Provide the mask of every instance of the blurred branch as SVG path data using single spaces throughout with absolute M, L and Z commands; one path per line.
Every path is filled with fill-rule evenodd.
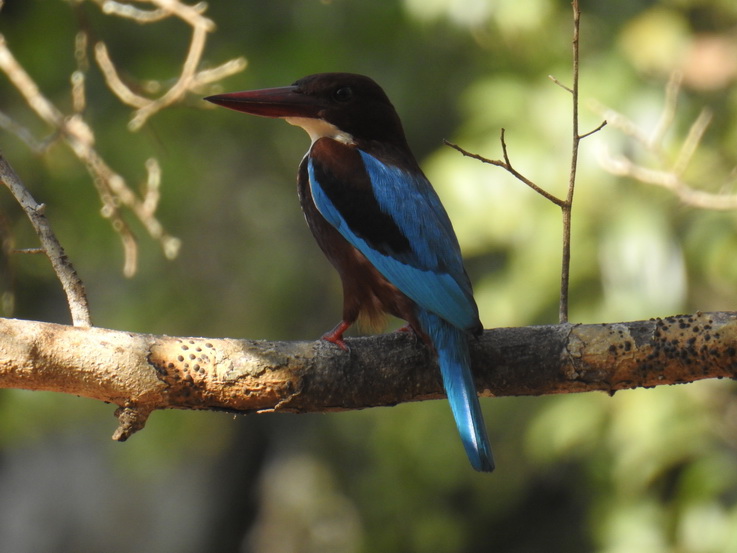
M 205 46 L 208 33 L 214 31 L 215 23 L 202 15 L 208 6 L 203 2 L 190 6 L 182 3 L 178 0 L 138 0 L 139 3 L 148 3 L 155 7 L 151 10 L 144 10 L 125 3 L 108 0 L 93 0 L 105 13 L 130 19 L 140 24 L 154 23 L 170 17 L 178 18 L 193 29 L 188 52 L 179 75 L 175 81 L 168 89 L 160 82 L 150 81 L 140 88 L 151 91 L 165 91 L 153 99 L 137 94 L 122 80 L 105 44 L 101 41 L 95 45 L 95 57 L 110 89 L 122 102 L 136 109 L 129 125 L 130 130 L 135 131 L 140 129 L 150 117 L 165 108 L 181 100 L 189 92 L 243 70 L 246 66 L 246 59 L 241 57 L 231 60 L 215 68 L 198 71 Z
M 52 230 L 44 214 L 45 206 L 37 203 L 4 157 L 0 154 L 0 180 L 11 192 L 26 213 L 38 236 L 43 248 L 43 252 L 47 255 L 58 278 L 61 283 L 66 295 L 74 326 L 90 327 L 92 323 L 87 299 L 83 283 L 79 277 L 61 245 Z
M 40 119 L 53 130 L 48 138 L 39 140 L 26 128 L 4 113 L 0 113 L 0 127 L 17 136 L 36 153 L 42 154 L 57 141 L 65 142 L 87 169 L 102 201 L 101 214 L 111 221 L 113 229 L 119 234 L 124 251 L 124 275 L 131 276 L 137 271 L 138 247 L 135 234 L 123 215 L 123 208 L 130 210 L 154 240 L 158 241 L 167 259 L 176 257 L 181 245 L 179 239 L 168 234 L 156 216 L 161 178 L 160 165 L 154 157 L 146 161 L 147 176 L 139 193 L 135 192 L 122 176 L 108 164 L 95 147 L 95 131 L 85 119 L 86 99 L 86 76 L 89 69 L 87 32 L 79 31 L 75 39 L 74 50 L 77 67 L 70 77 L 72 104 L 72 114 L 65 114 L 45 96 L 0 35 L 0 68 Z M 200 92 L 200 88 L 246 68 L 245 58 L 236 58 L 216 67 L 199 70 L 208 34 L 214 30 L 214 23 L 203 15 L 207 5 L 201 2 L 190 7 L 179 0 L 137 0 L 136 4 L 149 4 L 153 9 L 146 10 L 126 2 L 106 0 L 92 0 L 106 14 L 132 20 L 140 24 L 154 23 L 172 17 L 179 19 L 193 29 L 187 54 L 178 75 L 169 87 L 157 81 L 149 81 L 138 88 L 157 94 L 153 99 L 136 93 L 123 80 L 104 43 L 100 41 L 94 46 L 95 58 L 111 90 L 121 102 L 136 109 L 129 124 L 129 130 L 139 130 L 151 116 L 185 98 L 190 91 Z
M 713 116 L 712 112 L 707 108 L 703 108 L 692 124 L 675 157 L 670 159 L 664 146 L 664 139 L 673 124 L 677 110 L 677 101 L 682 79 L 680 72 L 674 72 L 665 88 L 665 97 L 663 109 L 656 127 L 650 135 L 624 115 L 597 103 L 592 103 L 592 108 L 604 117 L 616 128 L 639 144 L 646 151 L 654 155 L 658 162 L 657 167 L 648 167 L 637 163 L 625 155 L 614 155 L 603 149 L 600 161 L 604 169 L 615 175 L 627 177 L 639 182 L 665 188 L 677 196 L 682 203 L 697 208 L 716 210 L 728 210 L 737 209 L 737 194 L 712 193 L 700 190 L 685 180 L 683 176 L 700 144 Z M 734 186 L 734 181 L 721 187 Z M 730 178 L 734 178 L 734 171 Z
M 402 332 L 347 340 L 351 350 L 347 354 L 326 342 L 279 342 L 158 336 L 95 328 L 81 328 L 31 321 L 0 319 L 0 387 L 63 392 L 116 404 L 120 425 L 113 438 L 122 441 L 144 426 L 148 414 L 158 409 L 206 409 L 245 413 L 277 411 L 299 413 L 361 409 L 444 397 L 441 379 L 428 351 L 412 336 Z M 568 324 L 487 330 L 472 346 L 472 360 L 478 389 L 483 397 L 558 394 L 603 390 L 611 395 L 618 390 L 688 382 L 710 378 L 737 378 L 737 311 L 686 315 L 615 324 L 577 325 Z
M 4 124 L 11 120 L 5 114 L 0 120 L 0 126 L 20 137 L 36 151 L 40 153 L 47 148 L 48 144 L 60 139 L 69 147 L 88 170 L 102 202 L 101 214 L 111 220 L 114 229 L 120 235 L 125 253 L 124 273 L 130 277 L 136 272 L 137 246 L 135 237 L 130 227 L 121 214 L 121 205 L 129 208 L 144 226 L 151 237 L 159 241 L 167 257 L 175 257 L 179 248 L 179 240 L 167 234 L 151 209 L 141 208 L 152 190 L 146 187 L 143 200 L 131 189 L 122 176 L 113 170 L 96 150 L 94 130 L 86 123 L 82 111 L 66 116 L 43 95 L 33 80 L 15 58 L 5 42 L 4 37 L 0 34 L 0 71 L 4 72 L 29 105 L 43 121 L 53 129 L 52 139 L 44 141 L 30 140 L 31 133 L 16 124 Z M 76 91 L 74 104 L 77 109 L 84 109 L 84 96 L 79 90 L 83 86 L 84 72 L 77 70 L 72 77 L 73 87 Z M 155 189 L 159 182 L 154 182 Z

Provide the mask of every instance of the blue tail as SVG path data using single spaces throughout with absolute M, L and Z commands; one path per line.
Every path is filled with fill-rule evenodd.
M 423 330 L 427 333 L 435 347 L 445 389 L 460 436 L 471 464 L 476 471 L 492 472 L 495 466 L 471 370 L 467 335 L 464 331 L 453 326 L 433 313 L 418 309 L 418 317 Z

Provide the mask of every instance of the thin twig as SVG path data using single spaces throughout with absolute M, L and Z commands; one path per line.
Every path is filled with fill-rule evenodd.
M 28 216 L 38 236 L 44 251 L 50 260 L 53 268 L 66 294 L 74 326 L 92 326 L 88 303 L 83 284 L 52 230 L 44 214 L 45 206 L 37 203 L 7 161 L 0 154 L 0 179 L 11 192 Z
M 0 127 L 14 135 L 24 142 L 29 149 L 35 153 L 41 155 L 57 140 L 59 134 L 53 134 L 49 139 L 41 140 L 37 140 L 30 131 L 7 115 L 0 111 Z
M 595 128 L 592 130 L 579 136 L 580 140 L 588 137 L 598 132 L 604 128 L 608 123 L 605 119 L 604 121 Z
M 129 123 L 129 128 L 133 131 L 140 129 L 151 115 L 183 98 L 190 88 L 205 46 L 208 29 L 206 25 L 199 24 L 193 27 L 193 31 L 189 50 L 178 80 L 166 93 L 157 99 L 138 109 L 134 116 Z
M 561 269 L 561 279 L 559 309 L 559 322 L 563 323 L 568 321 L 571 246 L 571 231 L 572 211 L 577 170 L 579 145 L 581 138 L 579 134 L 579 40 L 580 12 L 578 0 L 572 0 L 573 16 L 573 33 L 572 48 L 573 84 L 570 90 L 572 98 L 572 133 L 571 164 L 570 168 L 568 190 L 565 203 L 562 207 L 562 225 L 563 229 Z
M 95 0 L 100 6 L 103 12 L 108 15 L 112 15 L 133 20 L 140 24 L 153 23 L 157 22 L 169 17 L 169 12 L 163 9 L 147 10 L 140 9 L 128 4 L 124 4 L 111 0 Z
M 134 93 L 120 78 L 114 64 L 110 58 L 106 45 L 102 42 L 97 42 L 94 48 L 95 58 L 108 86 L 111 90 L 123 103 L 136 108 L 141 108 L 149 102 L 149 99 Z
M 673 165 L 672 172 L 676 175 L 682 175 L 687 168 L 703 137 L 703 136 L 711 121 L 713 115 L 710 109 L 704 108 L 691 126 L 688 134 L 682 145 L 680 150 Z
M 504 169 L 536 192 L 544 197 L 556 205 L 562 207 L 565 201 L 560 199 L 541 188 L 529 179 L 517 171 L 512 165 L 509 157 L 505 140 L 505 129 L 502 129 L 500 138 L 504 157 L 504 161 L 498 160 L 493 160 L 480 155 L 472 153 L 455 144 L 444 139 L 444 144 L 456 150 L 465 156 L 475 159 L 484 163 L 493 165 Z
M 664 106 L 657 124 L 646 143 L 649 149 L 659 156 L 663 157 L 662 143 L 666 134 L 671 127 L 673 123 L 677 109 L 678 96 L 682 82 L 682 73 L 679 71 L 674 71 L 671 75 L 665 89 L 665 99 Z
M 573 94 L 573 90 L 569 87 L 565 85 L 561 82 L 554 76 L 552 75 L 548 75 L 548 78 L 555 84 L 562 88 L 566 91 L 572 94 Z
M 492 160 L 479 155 L 471 153 L 456 145 L 445 140 L 445 144 L 455 149 L 465 156 L 473 158 L 485 163 L 501 167 L 548 200 L 561 208 L 563 233 L 562 242 L 561 277 L 559 311 L 559 322 L 563 323 L 568 321 L 568 303 L 570 272 L 571 244 L 571 225 L 572 211 L 578 162 L 578 153 L 581 140 L 590 136 L 604 128 L 607 124 L 607 119 L 594 129 L 583 134 L 579 134 L 579 51 L 580 11 L 578 0 L 572 0 L 573 16 L 573 37 L 572 41 L 573 55 L 573 86 L 569 87 L 560 82 L 556 77 L 548 75 L 552 82 L 572 95 L 572 138 L 571 159 L 567 194 L 565 199 L 561 199 L 541 188 L 516 170 L 511 164 L 505 140 L 505 130 L 501 130 L 501 142 L 504 160 Z

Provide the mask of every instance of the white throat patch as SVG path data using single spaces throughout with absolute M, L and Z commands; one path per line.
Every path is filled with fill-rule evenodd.
M 286 117 L 285 120 L 289 124 L 303 128 L 308 134 L 313 143 L 320 138 L 327 137 L 342 143 L 350 145 L 355 144 L 353 137 L 349 134 L 341 130 L 334 125 L 321 119 L 317 119 L 301 117 Z

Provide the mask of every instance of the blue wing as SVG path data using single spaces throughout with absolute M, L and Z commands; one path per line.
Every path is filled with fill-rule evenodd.
M 408 170 L 386 163 L 364 151 L 349 147 L 329 139 L 315 141 L 309 154 L 307 168 L 313 201 L 322 215 L 347 241 L 361 252 L 383 276 L 417 304 L 417 315 L 420 326 L 435 347 L 444 385 L 463 444 L 474 469 L 482 471 L 493 471 L 494 463 L 471 371 L 466 330 L 474 330 L 479 327 L 478 314 L 468 278 L 463 267 L 459 246 L 449 219 L 436 193 L 421 172 Z
M 308 171 L 313 199 L 320 213 L 396 287 L 420 306 L 461 329 L 475 329 L 478 325 L 478 312 L 472 296 L 471 286 L 464 269 L 458 243 L 449 219 L 435 191 L 421 172 L 409 171 L 383 162 L 368 153 L 330 141 L 320 149 L 320 140 L 312 148 L 308 162 Z M 335 159 L 325 153 L 336 147 L 341 149 L 341 158 Z M 350 171 L 342 170 L 335 165 L 338 161 L 352 166 Z

